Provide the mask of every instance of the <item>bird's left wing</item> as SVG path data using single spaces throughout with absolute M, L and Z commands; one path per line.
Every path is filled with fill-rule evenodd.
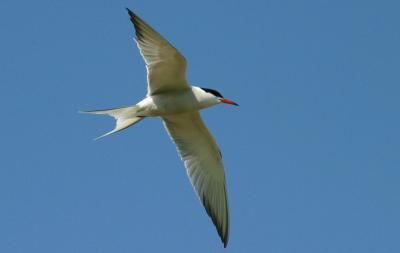
M 146 64 L 147 71 L 148 95 L 152 95 L 173 90 L 177 90 L 190 89 L 186 79 L 186 59 L 166 40 L 162 36 L 143 20 L 130 10 L 127 9 L 131 20 L 135 28 L 137 45 Z
M 198 111 L 188 113 L 164 116 L 163 117 L 164 124 L 170 136 L 176 145 L 181 158 L 184 162 L 190 180 L 206 210 L 216 227 L 221 239 L 226 247 L 229 236 L 229 213 L 226 186 L 223 163 L 220 151 L 214 139 L 208 130 L 201 118 Z

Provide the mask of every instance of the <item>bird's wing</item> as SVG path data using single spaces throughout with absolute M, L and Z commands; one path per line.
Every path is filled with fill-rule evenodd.
M 181 158 L 184 162 L 189 178 L 201 201 L 216 227 L 221 239 L 226 247 L 229 235 L 229 215 L 227 194 L 222 156 L 216 142 L 212 136 L 201 118 L 198 111 L 188 113 L 165 116 L 163 116 L 163 120 L 165 127 L 176 146 Z
M 127 9 L 131 20 L 135 28 L 137 45 L 146 64 L 147 71 L 148 95 L 154 95 L 158 93 L 166 92 L 172 90 L 177 90 L 190 89 L 186 80 L 186 59 L 166 40 L 156 31 L 144 21 L 129 9 Z

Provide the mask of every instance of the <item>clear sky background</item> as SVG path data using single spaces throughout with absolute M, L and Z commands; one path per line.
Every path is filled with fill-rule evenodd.
M 0 141 L 0 253 L 29 252 L 51 253 L 92 252 L 240 252 L 309 253 L 400 252 L 400 118 L 400 18 L 398 1 L 231 1 L 182 1 L 115 0 L 77 1 L 23 1 L 1 0 L 0 5 L 0 104 L 1 108 Z M 218 89 L 224 96 L 240 103 L 240 108 L 220 104 L 201 113 L 221 147 L 224 157 L 231 211 L 231 235 L 228 248 L 224 250 L 215 229 L 193 191 L 183 166 L 159 119 L 149 118 L 123 132 L 98 141 L 91 140 L 114 127 L 112 118 L 77 114 L 78 110 L 110 108 L 136 103 L 146 95 L 146 81 L 144 64 L 132 39 L 134 31 L 124 7 L 129 7 L 152 25 L 188 58 L 188 78 L 192 84 Z

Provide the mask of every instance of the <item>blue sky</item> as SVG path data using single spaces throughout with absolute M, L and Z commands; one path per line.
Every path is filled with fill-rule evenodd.
M 399 76 L 400 42 L 398 1 L 173 1 L 103 1 L 21 1 L 1 0 L 0 5 L 0 105 L 2 109 L 0 176 L 0 252 L 66 252 L 277 252 L 333 252 L 399 252 L 400 204 L 400 123 Z M 213 88 L 240 104 L 239 108 L 220 105 L 202 112 L 203 117 L 221 147 L 224 156 L 231 212 L 231 235 L 228 249 L 223 249 L 214 227 L 194 194 L 181 162 L 159 119 L 149 118 L 127 130 L 99 141 L 91 140 L 114 127 L 112 118 L 76 114 L 78 110 L 109 108 L 137 103 L 146 93 L 145 67 L 132 38 L 134 31 L 124 7 L 129 7 L 152 25 L 188 58 L 188 78 L 192 84 Z

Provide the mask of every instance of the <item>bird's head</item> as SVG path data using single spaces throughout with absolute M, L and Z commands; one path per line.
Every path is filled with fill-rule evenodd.
M 214 104 L 223 103 L 232 105 L 239 106 L 238 104 L 229 99 L 223 97 L 221 93 L 215 90 L 207 88 L 204 88 L 200 87 L 202 91 L 204 91 L 209 98 L 209 99 L 213 100 Z

